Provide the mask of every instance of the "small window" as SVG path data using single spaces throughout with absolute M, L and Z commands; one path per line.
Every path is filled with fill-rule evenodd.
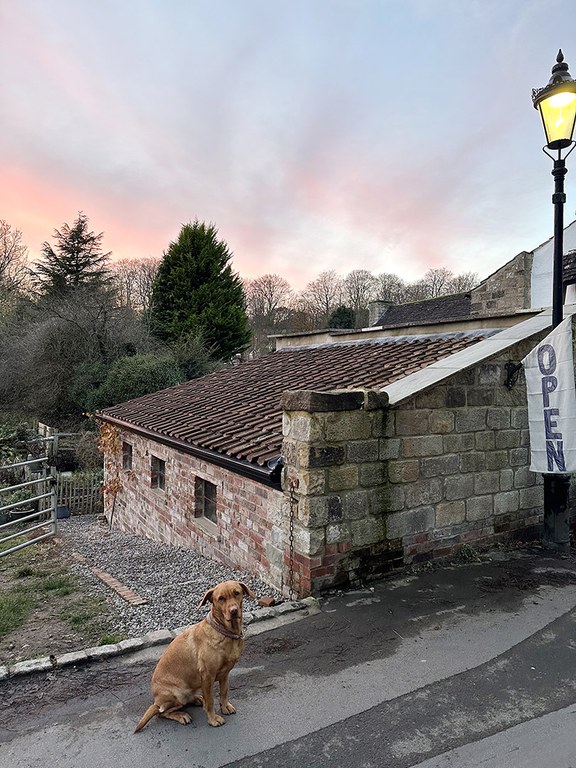
M 151 487 L 156 489 L 165 490 L 165 461 L 162 460 L 152 455 L 151 458 Z
M 214 523 L 217 523 L 216 512 L 216 493 L 217 489 L 215 484 L 196 476 L 195 481 L 195 517 L 204 517 Z
M 123 441 L 122 446 L 122 465 L 123 469 L 127 470 L 131 470 L 132 468 L 133 449 L 131 444 Z

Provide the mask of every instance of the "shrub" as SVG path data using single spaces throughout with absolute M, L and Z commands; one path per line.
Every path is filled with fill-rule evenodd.
M 179 366 L 171 356 L 158 356 L 151 354 L 146 354 L 120 358 L 112 364 L 102 385 L 90 394 L 89 410 L 96 410 L 148 394 L 180 383 L 181 377 Z
M 98 433 L 85 431 L 81 435 L 76 445 L 76 457 L 81 469 L 89 470 L 100 469 L 103 467 L 103 458 L 98 446 Z

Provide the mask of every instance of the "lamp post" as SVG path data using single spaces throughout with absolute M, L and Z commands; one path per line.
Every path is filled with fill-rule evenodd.
M 563 280 L 563 212 L 565 200 L 564 181 L 567 171 L 565 161 L 574 148 L 573 136 L 576 119 L 576 83 L 570 75 L 561 50 L 559 50 L 549 83 L 545 87 L 532 90 L 533 105 L 540 112 L 546 137 L 546 144 L 542 149 L 553 161 L 554 192 L 552 199 L 554 210 L 554 234 L 552 300 L 552 328 L 556 328 L 563 320 L 564 291 Z M 570 541 L 568 506 L 568 495 L 571 476 L 560 474 L 544 474 L 544 544 L 551 548 L 564 551 L 569 549 Z

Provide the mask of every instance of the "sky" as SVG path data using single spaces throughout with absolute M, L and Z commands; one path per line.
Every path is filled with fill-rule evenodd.
M 232 266 L 246 280 L 274 272 L 299 290 L 325 270 L 344 275 L 355 269 L 395 273 L 408 282 L 420 279 L 429 268 L 447 268 L 456 274 L 474 271 L 482 280 L 522 250 L 532 250 L 553 235 L 551 160 L 543 154 L 544 134 L 530 91 L 546 84 L 560 47 L 576 79 L 575 0 L 96 0 L 0 0 L 0 217 L 21 231 L 32 261 L 39 259 L 41 246 L 64 223 L 72 224 L 81 210 L 88 216 L 91 230 L 104 233 L 103 246 L 115 259 L 161 256 L 185 223 L 198 219 L 214 224 L 233 253 Z M 576 152 L 566 179 L 566 224 L 576 217 Z

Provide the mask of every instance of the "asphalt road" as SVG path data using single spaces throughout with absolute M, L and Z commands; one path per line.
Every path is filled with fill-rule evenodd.
M 432 571 L 398 580 L 381 582 L 372 589 L 337 595 L 323 601 L 321 614 L 248 638 L 243 658 L 231 675 L 231 699 L 238 711 L 220 728 L 210 728 L 201 709 L 192 709 L 193 723 L 187 727 L 155 718 L 141 733 L 133 735 L 134 726 L 149 702 L 149 680 L 159 649 L 0 683 L 0 766 L 79 768 L 149 768 L 160 765 L 193 768 L 284 766 L 367 768 L 510 768 L 552 765 L 556 768 L 576 768 L 576 744 L 573 736 L 576 717 L 576 562 L 523 553 L 523 557 Z

